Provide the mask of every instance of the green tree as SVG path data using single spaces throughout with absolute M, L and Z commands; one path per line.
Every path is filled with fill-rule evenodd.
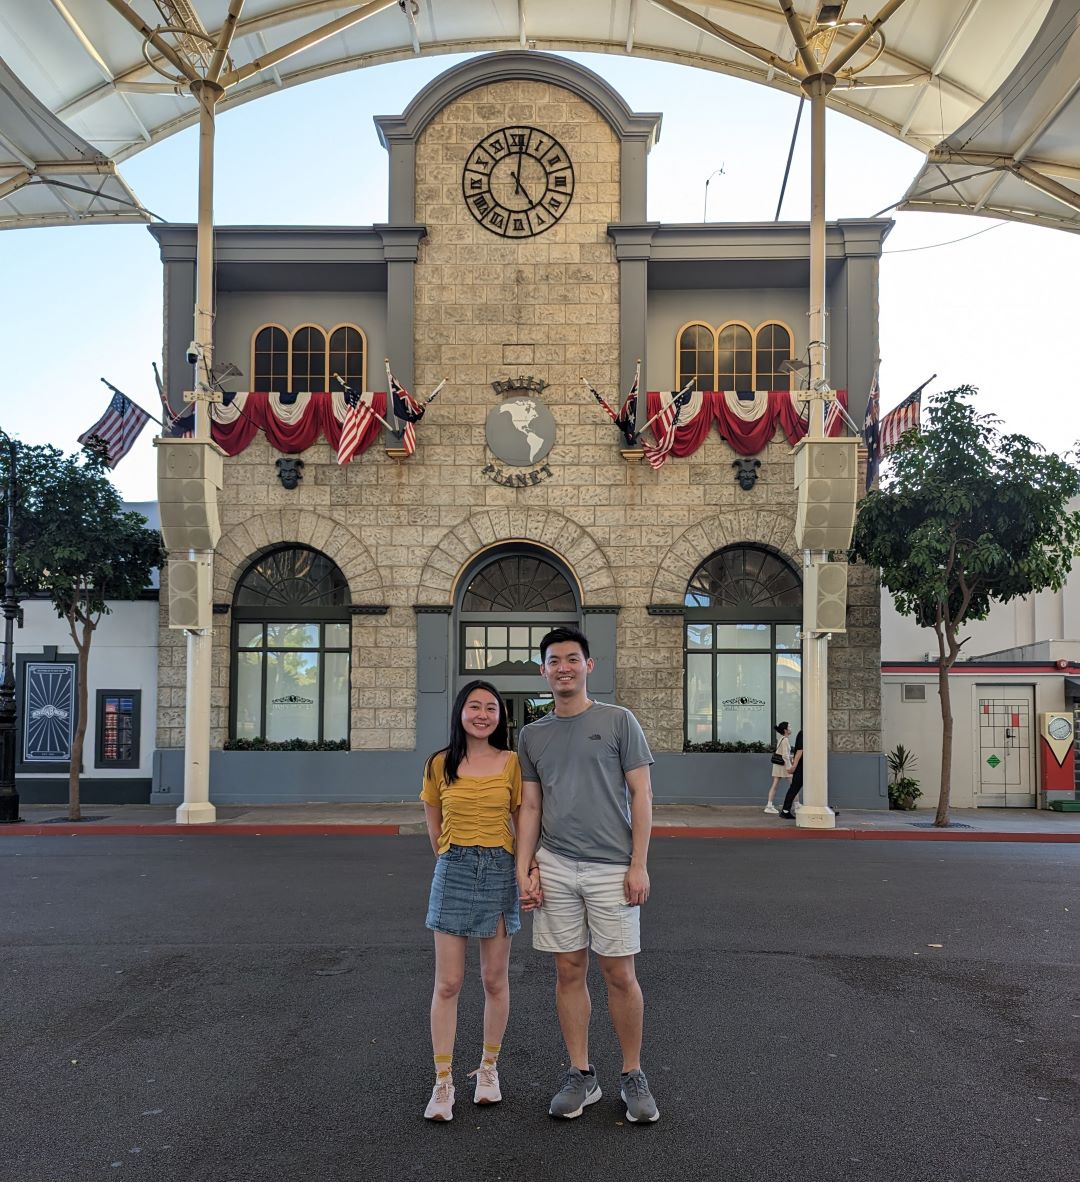
M 152 569 L 164 560 L 159 533 L 146 528 L 148 520 L 136 512 L 123 512 L 120 495 L 110 481 L 101 451 L 90 447 L 69 457 L 53 447 L 17 444 L 16 569 L 20 593 L 47 595 L 60 618 L 66 621 L 78 654 L 78 719 L 71 752 L 68 818 L 80 821 L 79 778 L 88 714 L 88 663 L 93 634 L 103 614 L 110 613 L 110 601 L 137 599 L 149 584 Z M 0 449 L 0 471 L 5 487 L 8 479 L 6 449 Z
M 934 824 L 947 826 L 951 781 L 953 724 L 948 675 L 965 641 L 960 632 L 968 622 L 985 618 L 993 605 L 1047 589 L 1060 590 L 1080 549 L 1080 512 L 1070 510 L 1069 501 L 1080 493 L 1080 469 L 1072 458 L 1049 454 L 1023 435 L 1002 433 L 996 416 L 978 413 L 971 403 L 978 391 L 968 385 L 930 397 L 928 425 L 904 435 L 891 454 L 891 468 L 880 489 L 869 492 L 859 507 L 851 555 L 879 569 L 901 615 L 913 615 L 920 626 L 933 628 L 938 646 L 938 683 L 942 720 L 941 790 Z

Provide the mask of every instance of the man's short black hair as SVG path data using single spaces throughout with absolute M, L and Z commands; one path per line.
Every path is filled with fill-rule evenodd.
M 576 642 L 580 647 L 585 658 L 590 659 L 589 644 L 586 635 L 578 628 L 572 625 L 554 628 L 543 637 L 540 643 L 541 665 L 546 659 L 547 650 L 553 645 L 561 643 Z

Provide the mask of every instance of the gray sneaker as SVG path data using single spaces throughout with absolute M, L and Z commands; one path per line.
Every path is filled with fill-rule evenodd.
M 651 1093 L 647 1079 L 642 1070 L 638 1069 L 621 1075 L 621 1097 L 627 1108 L 626 1119 L 632 1123 L 645 1122 L 655 1122 L 660 1116 L 655 1100 Z
M 566 1072 L 559 1090 L 553 1098 L 549 1108 L 549 1114 L 561 1118 L 572 1119 L 580 1116 L 584 1108 L 599 1101 L 602 1095 L 601 1089 L 596 1079 L 594 1067 L 590 1064 L 586 1074 L 573 1067 Z

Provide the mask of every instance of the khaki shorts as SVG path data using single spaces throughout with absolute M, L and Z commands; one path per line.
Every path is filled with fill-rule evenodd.
M 539 951 L 568 953 L 591 947 L 598 955 L 615 957 L 634 955 L 640 951 L 640 907 L 628 905 L 625 898 L 624 882 L 628 867 L 624 865 L 571 860 L 540 847 L 536 854 L 543 893 L 543 906 L 533 912 L 533 947 Z

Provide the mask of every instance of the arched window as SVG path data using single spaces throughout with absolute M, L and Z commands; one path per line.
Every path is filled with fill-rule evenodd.
M 717 366 L 717 384 L 715 388 L 720 390 L 751 391 L 755 390 L 753 364 L 753 338 L 748 326 L 737 323 L 731 323 L 719 328 L 718 335 Z
M 791 359 L 791 335 L 788 329 L 780 323 L 770 322 L 759 326 L 755 335 L 755 390 L 786 390 L 791 388 L 792 375 L 779 369 L 781 362 Z
M 332 330 L 329 335 L 329 351 L 328 384 L 323 388 L 328 390 L 336 389 L 337 385 L 334 381 L 334 374 L 338 375 L 354 390 L 361 391 L 365 389 L 365 345 L 363 333 L 357 327 L 350 325 L 340 325 Z
M 328 557 L 310 548 L 295 546 L 272 550 L 253 561 L 238 581 L 233 603 L 232 734 L 237 739 L 340 741 L 349 738 L 350 633 L 349 590 L 343 574 Z
M 686 743 L 755 743 L 771 745 L 777 721 L 788 721 L 794 734 L 801 726 L 801 644 L 798 638 L 802 611 L 802 586 L 798 572 L 783 556 L 763 546 L 731 546 L 715 553 L 699 566 L 689 581 L 684 599 Z
M 714 388 L 715 374 L 715 334 L 710 326 L 699 323 L 686 325 L 678 334 L 676 373 L 676 388 L 681 390 L 689 380 L 694 379 L 694 390 L 710 390 Z
M 317 326 L 307 325 L 294 330 L 291 345 L 291 379 L 290 392 L 315 392 L 329 389 L 326 372 L 327 364 L 327 341 L 325 332 Z
M 261 391 L 287 392 L 289 388 L 289 375 L 288 364 L 289 358 L 288 335 L 280 326 L 271 325 L 259 329 L 254 336 L 252 367 L 252 390 Z

